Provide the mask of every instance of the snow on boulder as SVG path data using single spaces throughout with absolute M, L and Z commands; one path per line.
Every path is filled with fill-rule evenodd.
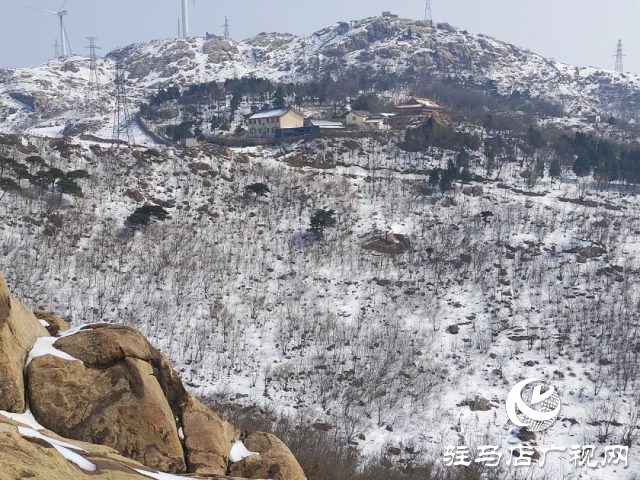
M 302 480 L 306 478 L 301 468 L 291 452 L 286 445 L 273 435 L 261 432 L 248 431 L 242 442 L 244 449 L 236 448 L 236 453 L 248 451 L 250 455 L 237 462 L 229 464 L 229 475 L 244 478 L 276 478 L 280 480 Z
M 231 463 L 235 463 L 239 462 L 252 455 L 260 455 L 256 452 L 252 452 L 248 450 L 242 441 L 238 440 L 233 446 L 230 452 L 229 456 L 229 460 Z

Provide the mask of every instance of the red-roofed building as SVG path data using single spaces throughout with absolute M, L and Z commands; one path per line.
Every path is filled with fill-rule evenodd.
M 413 117 L 425 115 L 430 115 L 435 112 L 443 112 L 447 109 L 443 106 L 439 105 L 432 100 L 427 98 L 417 97 L 411 97 L 407 102 L 395 106 L 396 111 L 398 116 L 404 116 Z

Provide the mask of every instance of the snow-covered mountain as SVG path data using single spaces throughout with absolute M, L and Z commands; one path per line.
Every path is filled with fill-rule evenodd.
M 87 101 L 88 59 L 81 57 L 70 57 L 63 61 L 53 61 L 35 68 L 0 70 L 0 130 L 5 131 L 24 131 L 33 128 L 40 133 L 58 132 L 69 122 L 77 120 L 96 120 L 107 130 L 116 55 L 124 55 L 133 100 L 138 101 L 162 86 L 191 84 L 251 75 L 281 82 L 308 82 L 328 74 L 336 77 L 352 74 L 355 68 L 394 74 L 410 69 L 423 70 L 452 79 L 461 84 L 486 87 L 506 97 L 517 94 L 561 104 L 568 115 L 580 117 L 590 113 L 612 114 L 630 120 L 638 120 L 637 106 L 640 101 L 640 76 L 633 74 L 625 74 L 588 67 L 575 67 L 546 59 L 536 54 L 484 35 L 459 31 L 445 23 L 432 28 L 422 21 L 378 17 L 336 24 L 305 37 L 274 33 L 263 33 L 239 43 L 219 37 L 157 40 L 129 46 L 113 52 L 100 62 L 102 92 L 99 100 Z

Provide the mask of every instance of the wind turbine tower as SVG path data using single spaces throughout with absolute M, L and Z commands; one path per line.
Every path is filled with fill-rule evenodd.
M 182 30 L 183 38 L 189 38 L 189 30 L 188 7 L 188 0 L 182 0 Z
M 65 0 L 59 10 L 57 11 L 46 10 L 22 4 L 22 6 L 29 8 L 47 13 L 53 14 L 58 16 L 59 20 L 60 30 L 60 36 L 62 57 L 67 57 L 67 46 L 70 53 L 71 51 L 65 26 L 64 19 L 68 12 L 64 8 L 68 1 L 69 0 Z

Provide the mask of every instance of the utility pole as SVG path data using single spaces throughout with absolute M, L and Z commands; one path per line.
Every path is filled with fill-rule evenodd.
M 430 25 L 434 24 L 433 23 L 432 8 L 432 4 L 431 0 L 426 0 L 425 9 L 425 13 L 424 20 Z
M 56 38 L 54 45 L 54 59 L 59 59 L 60 57 L 59 44 L 57 39 Z
M 226 40 L 230 40 L 230 26 L 228 20 L 228 19 L 225 15 L 225 24 L 223 25 L 224 29 L 224 37 Z
M 88 47 L 90 54 L 89 58 L 90 60 L 90 69 L 89 84 L 87 94 L 87 100 L 91 100 L 98 97 L 100 92 L 100 76 L 99 76 L 97 60 L 98 58 L 96 50 L 102 48 L 95 45 L 95 40 L 97 40 L 97 37 L 87 37 L 90 43 Z
M 622 40 L 618 40 L 617 52 L 615 56 L 616 58 L 615 70 L 620 73 L 624 73 L 624 70 L 623 59 L 625 56 L 623 52 Z
M 133 120 L 129 110 L 128 99 L 126 92 L 124 60 L 121 55 L 116 58 L 116 75 L 115 79 L 116 95 L 114 113 L 113 135 L 112 138 L 117 141 L 117 147 L 118 149 L 122 140 L 131 145 L 135 144 L 132 127 Z

